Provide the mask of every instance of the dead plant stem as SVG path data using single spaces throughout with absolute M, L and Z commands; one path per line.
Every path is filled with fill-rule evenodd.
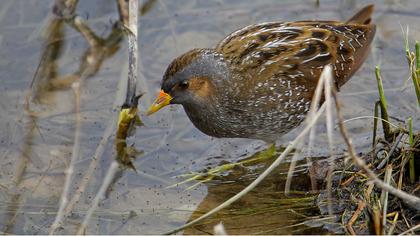
M 333 95 L 335 99 L 337 114 L 339 121 L 339 125 L 342 136 L 347 146 L 348 150 L 350 156 L 358 167 L 364 170 L 369 177 L 371 181 L 373 181 L 377 187 L 387 190 L 388 192 L 401 199 L 413 208 L 420 211 L 420 198 L 417 197 L 395 188 L 387 184 L 380 180 L 372 170 L 367 167 L 364 160 L 357 156 L 353 145 L 351 140 L 348 135 L 347 130 L 342 122 L 344 121 L 343 116 L 341 112 L 341 106 L 339 103 L 337 96 L 337 92 L 334 87 L 332 87 L 333 91 Z
M 62 194 L 60 200 L 59 208 L 55 219 L 52 225 L 51 225 L 49 234 L 51 235 L 54 234 L 57 229 L 62 223 L 64 216 L 64 210 L 68 203 L 71 185 L 73 172 L 74 172 L 74 167 L 75 163 L 79 156 L 80 150 L 80 143 L 81 121 L 80 107 L 81 93 L 81 86 L 80 81 L 73 83 L 72 88 L 74 92 L 75 96 L 75 114 L 76 122 L 75 120 L 76 125 L 74 139 L 74 143 L 71 158 L 68 167 L 65 171 L 65 181 Z

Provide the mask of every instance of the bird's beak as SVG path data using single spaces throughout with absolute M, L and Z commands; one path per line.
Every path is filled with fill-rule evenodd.
M 150 107 L 147 113 L 145 114 L 150 115 L 156 112 L 165 106 L 169 105 L 172 98 L 170 95 L 161 90 L 158 96 L 154 102 Z

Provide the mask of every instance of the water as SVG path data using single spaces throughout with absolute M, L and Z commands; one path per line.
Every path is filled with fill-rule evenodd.
M 71 157 L 75 126 L 75 102 L 73 90 L 61 82 L 71 81 L 75 72 L 83 70 L 83 56 L 89 47 L 82 35 L 66 24 L 58 35 L 54 44 L 49 44 L 48 52 L 57 54 L 45 62 L 31 91 L 36 99 L 29 102 L 30 114 L 25 108 L 25 100 L 35 73 L 46 48 L 45 33 L 52 28 L 51 1 L 5 0 L 0 2 L 0 128 L 0 231 L 18 234 L 45 234 L 54 220 L 64 183 L 64 171 Z M 264 169 L 264 165 L 232 171 L 209 183 L 187 191 L 188 185 L 169 189 L 165 187 L 181 181 L 174 176 L 217 166 L 223 162 L 234 162 L 265 148 L 264 142 L 235 139 L 214 139 L 203 134 L 192 126 L 181 107 L 171 106 L 150 117 L 142 116 L 145 126 L 138 129 L 128 141 L 137 151 L 142 151 L 133 162 L 137 172 L 130 170 L 120 171 L 106 198 L 100 205 L 89 225 L 87 233 L 98 234 L 132 234 L 163 233 L 210 209 L 240 190 Z M 344 19 L 367 3 L 356 1 L 322 1 L 318 7 L 315 1 L 222 1 L 187 0 L 167 1 L 149 1 L 140 18 L 139 39 L 139 73 L 138 91 L 144 93 L 139 106 L 141 113 L 145 111 L 158 91 L 162 74 L 173 58 L 186 51 L 198 47 L 211 47 L 231 32 L 241 27 L 258 22 L 313 19 Z M 413 115 L 413 122 L 418 131 L 420 120 L 419 111 L 407 68 L 401 27 L 410 26 L 410 40 L 420 39 L 420 26 L 412 23 L 419 20 L 420 3 L 416 1 L 368 1 L 376 4 L 374 20 L 378 28 L 371 55 L 360 70 L 343 88 L 340 94 L 344 106 L 343 111 L 347 119 L 356 117 L 373 115 L 373 104 L 378 99 L 374 74 L 374 65 L 381 65 L 390 114 L 402 121 Z M 127 75 L 127 44 L 124 40 L 113 44 L 118 47 L 101 56 L 103 60 L 82 84 L 81 107 L 82 122 L 80 155 L 76 163 L 71 193 L 78 187 L 106 128 L 122 101 L 117 96 L 123 92 L 124 84 L 119 84 Z M 287 227 L 307 219 L 299 214 L 299 204 L 292 205 L 277 201 L 285 198 L 281 193 L 285 180 L 274 175 L 257 190 L 221 214 L 226 214 L 224 221 L 229 233 L 319 233 L 318 229 L 310 230 L 306 227 L 295 228 Z M 104 177 L 106 171 L 115 154 L 112 136 L 80 200 L 59 233 L 74 233 L 84 216 Z M 76 11 L 99 37 L 107 37 L 118 17 L 117 5 L 112 0 L 107 4 L 100 0 L 80 1 Z M 360 119 L 347 124 L 359 152 L 366 151 L 371 143 L 372 119 Z M 326 155 L 325 125 L 320 123 L 318 129 L 316 156 Z M 186 233 L 212 232 L 211 227 L 220 221 L 214 219 L 203 226 L 187 230 Z M 266 213 L 247 214 L 259 208 L 272 210 L 277 217 L 265 225 Z M 45 77 L 55 78 L 64 88 L 45 89 Z M 297 135 L 298 129 L 284 136 L 278 143 L 285 145 Z M 309 189 L 307 181 L 299 181 L 294 187 L 305 192 Z M 345 149 L 337 137 L 336 153 Z M 261 222 L 258 226 L 251 227 L 249 222 Z M 285 173 L 287 165 L 277 173 Z M 249 212 L 238 210 L 250 208 Z M 300 197 L 311 197 L 302 193 Z

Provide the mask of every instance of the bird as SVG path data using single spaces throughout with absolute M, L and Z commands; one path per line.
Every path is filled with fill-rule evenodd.
M 213 48 L 203 48 L 193 49 L 174 59 L 169 65 L 164 73 L 159 94 L 146 114 L 151 115 L 167 105 L 178 104 L 182 105 L 191 122 L 201 131 L 210 136 L 221 138 L 240 138 L 257 139 L 272 143 L 286 133 L 298 126 L 304 119 L 309 110 L 316 86 L 323 68 L 330 64 L 333 68 L 334 82 L 337 89 L 344 85 L 361 66 L 368 55 L 375 33 L 376 27 L 371 21 L 375 5 L 367 5 L 345 22 L 335 21 L 317 21 L 309 20 L 289 22 L 268 22 L 251 25 L 235 31 L 223 39 Z

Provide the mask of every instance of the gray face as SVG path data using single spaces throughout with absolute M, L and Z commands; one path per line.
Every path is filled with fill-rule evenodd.
M 162 81 L 161 89 L 172 96 L 171 104 L 193 105 L 202 106 L 204 97 L 197 95 L 201 92 L 200 90 L 202 85 L 196 83 L 204 83 L 204 81 L 211 84 L 212 87 L 215 88 L 229 77 L 229 73 L 228 68 L 222 56 L 210 49 L 195 49 L 189 52 L 188 52 L 174 60 L 168 67 Z M 200 81 L 196 79 L 200 77 Z
M 162 83 L 162 90 L 167 93 L 171 95 L 172 99 L 170 103 L 173 104 L 185 104 L 191 102 L 195 102 L 196 99 L 193 93 L 188 89 L 190 85 L 191 81 L 190 77 L 173 76 L 173 77 L 169 79 L 169 80 Z

